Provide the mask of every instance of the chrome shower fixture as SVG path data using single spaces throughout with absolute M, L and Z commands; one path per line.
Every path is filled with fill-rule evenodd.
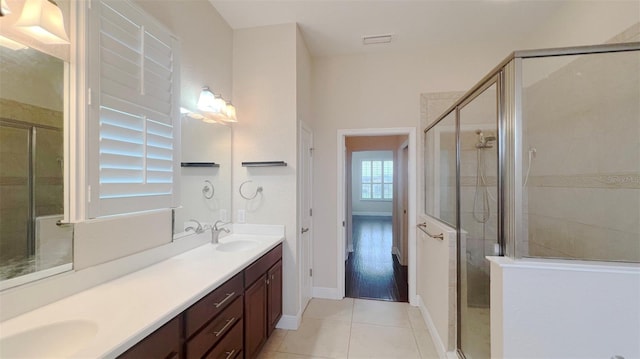
M 494 146 L 489 142 L 493 142 L 497 139 L 495 135 L 491 134 L 484 136 L 486 135 L 482 132 L 483 131 L 479 129 L 475 131 L 478 136 L 478 143 L 475 144 L 476 149 L 484 149 L 491 148 Z

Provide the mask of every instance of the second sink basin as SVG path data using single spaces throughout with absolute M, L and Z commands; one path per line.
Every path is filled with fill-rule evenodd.
M 217 250 L 225 252 L 233 252 L 244 251 L 252 249 L 258 246 L 259 242 L 250 240 L 243 239 L 235 240 L 219 244 L 216 248 Z
M 54 323 L 44 326 L 38 327 L 4 338 L 0 339 L 0 357 L 5 358 L 60 358 L 69 356 L 81 349 L 85 345 L 94 338 L 98 331 L 98 326 L 93 322 L 82 320 L 72 320 Z

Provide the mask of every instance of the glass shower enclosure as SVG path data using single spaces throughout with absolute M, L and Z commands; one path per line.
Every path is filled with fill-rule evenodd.
M 457 351 L 464 358 L 491 358 L 489 256 L 504 255 L 519 259 L 540 258 L 547 260 L 587 260 L 629 262 L 640 262 L 640 42 L 608 45 L 514 52 L 424 130 L 425 166 L 425 209 L 427 214 L 455 228 L 457 232 Z

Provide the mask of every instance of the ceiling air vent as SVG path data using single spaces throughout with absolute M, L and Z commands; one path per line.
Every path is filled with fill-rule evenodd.
M 383 35 L 382 35 L 363 36 L 363 45 L 380 44 L 386 43 L 390 43 L 392 40 L 392 35 L 390 34 L 385 34 Z

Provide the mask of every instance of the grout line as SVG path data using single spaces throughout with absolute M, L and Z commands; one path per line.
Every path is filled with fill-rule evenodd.
M 351 345 L 352 334 L 353 328 L 353 319 L 355 308 L 355 298 L 350 301 L 352 302 L 351 307 L 351 319 L 349 323 L 350 328 L 349 331 L 349 335 L 347 349 L 347 354 L 346 358 L 348 359 L 350 355 Z

